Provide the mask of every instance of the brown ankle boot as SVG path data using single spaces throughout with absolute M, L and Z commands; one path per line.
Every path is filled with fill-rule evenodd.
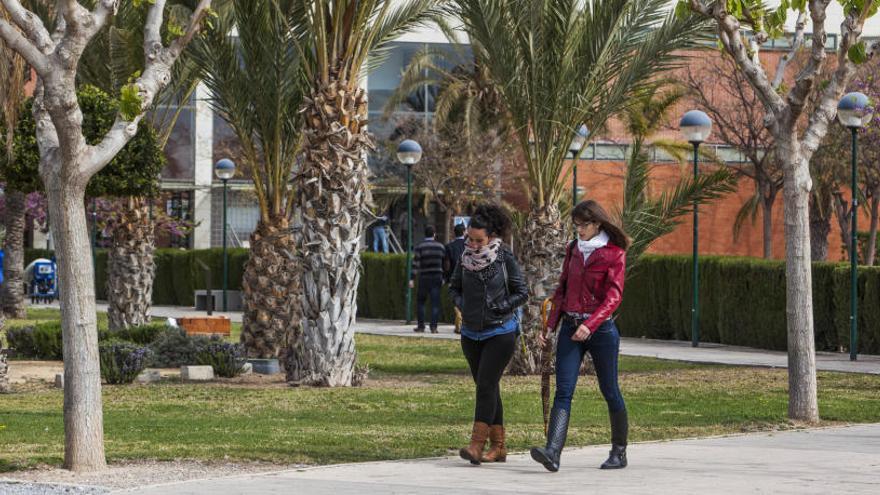
M 503 425 L 491 425 L 489 432 L 489 436 L 490 446 L 489 450 L 482 458 L 482 462 L 506 462 L 507 452 L 505 442 L 505 430 Z
M 489 424 L 482 422 L 474 422 L 473 429 L 469 446 L 460 450 L 460 455 L 463 459 L 468 460 L 473 464 L 480 465 L 489 432 Z

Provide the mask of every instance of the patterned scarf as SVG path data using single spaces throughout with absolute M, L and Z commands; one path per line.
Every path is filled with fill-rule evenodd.
M 463 268 L 469 271 L 476 272 L 484 269 L 491 265 L 496 261 L 501 244 L 501 240 L 496 238 L 487 245 L 478 249 L 474 249 L 468 246 L 466 246 L 461 259 L 461 263 Z

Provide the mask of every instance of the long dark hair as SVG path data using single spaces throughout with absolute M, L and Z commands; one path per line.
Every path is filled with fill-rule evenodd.
M 571 215 L 573 221 L 599 223 L 601 230 L 605 231 L 612 243 L 625 251 L 629 248 L 631 241 L 622 228 L 616 224 L 602 207 L 595 200 L 585 200 L 578 204 L 572 211 Z
M 512 224 L 511 217 L 503 207 L 494 203 L 481 203 L 476 209 L 470 220 L 469 227 L 476 229 L 484 229 L 489 236 L 501 238 L 506 238 L 509 234 Z

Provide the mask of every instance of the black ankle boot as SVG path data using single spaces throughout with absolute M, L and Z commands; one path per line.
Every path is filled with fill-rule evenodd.
M 536 447 L 531 449 L 531 457 L 536 461 L 540 463 L 548 470 L 552 472 L 558 471 L 560 462 L 560 456 L 566 440 L 569 418 L 569 412 L 565 410 L 554 408 L 551 413 L 547 436 L 547 443 L 545 448 Z
M 626 408 L 614 413 L 610 413 L 610 417 L 612 434 L 612 448 L 606 461 L 602 464 L 601 469 L 618 469 L 625 468 L 627 464 L 626 450 L 628 431 L 628 420 Z

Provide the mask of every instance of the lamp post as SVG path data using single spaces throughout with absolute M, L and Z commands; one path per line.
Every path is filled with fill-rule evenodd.
M 401 142 L 398 147 L 397 152 L 397 157 L 400 162 L 406 166 L 407 174 L 407 208 L 408 216 L 407 251 L 407 269 L 406 296 L 405 300 L 406 308 L 406 321 L 408 325 L 412 320 L 412 311 L 411 307 L 412 295 L 412 289 L 409 282 L 412 278 L 413 219 L 412 212 L 412 167 L 420 160 L 422 153 L 422 148 L 416 141 L 407 139 Z
M 712 122 L 706 113 L 698 110 L 692 110 L 685 113 L 680 122 L 680 130 L 685 140 L 693 145 L 693 172 L 695 181 L 699 174 L 699 163 L 698 152 L 700 144 L 708 138 L 711 132 Z M 699 265 L 698 242 L 699 238 L 698 219 L 698 204 L 696 199 L 693 204 L 693 238 L 692 301 L 692 347 L 699 347 L 699 317 L 700 313 L 699 298 Z
M 219 160 L 214 166 L 215 175 L 223 182 L 223 223 L 222 234 L 223 238 L 222 242 L 223 258 L 222 309 L 225 313 L 228 309 L 227 300 L 228 276 L 227 234 L 227 198 L 228 180 L 234 176 L 235 172 L 235 163 L 227 158 Z
M 580 152 L 584 145 L 589 134 L 589 131 L 586 125 L 582 124 L 577 130 L 570 144 L 569 149 L 572 153 L 572 209 L 576 206 L 578 201 L 577 186 L 577 168 Z
M 871 119 L 873 110 L 869 99 L 865 94 L 858 92 L 852 92 L 843 96 L 839 102 L 837 116 L 840 123 L 851 130 L 851 175 L 852 211 L 850 244 L 851 305 L 850 324 L 850 361 L 857 361 L 858 347 L 858 247 L 857 229 L 858 207 L 857 140 L 858 130 L 865 126 Z

